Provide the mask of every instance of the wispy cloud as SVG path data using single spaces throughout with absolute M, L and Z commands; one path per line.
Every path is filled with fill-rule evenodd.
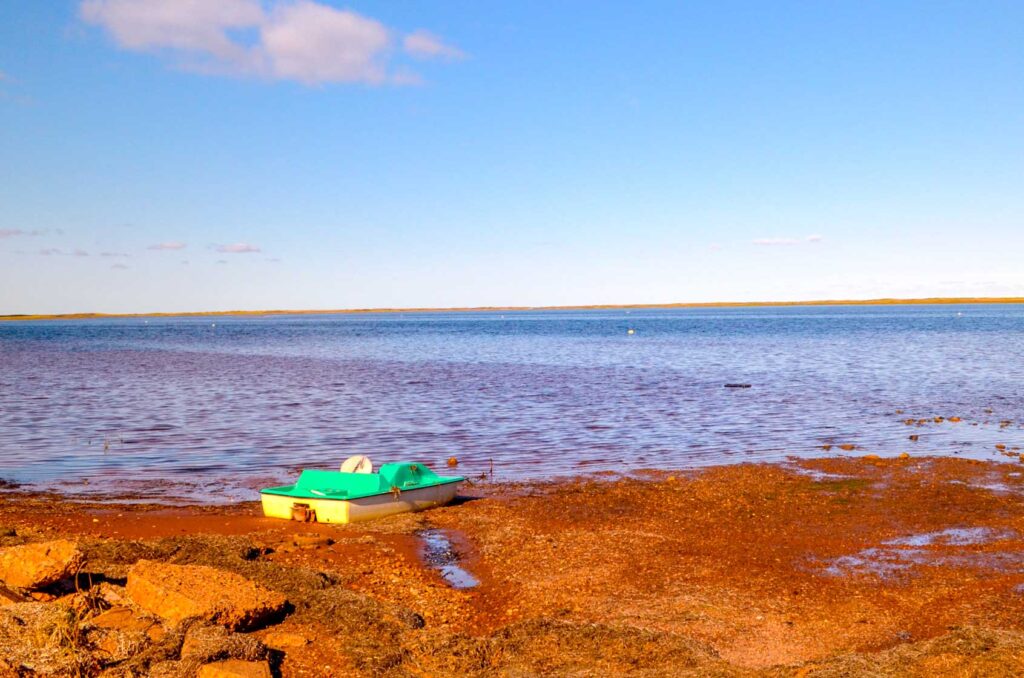
M 397 32 L 372 18 L 311 0 L 82 0 L 78 11 L 84 22 L 104 28 L 122 49 L 171 54 L 177 67 L 209 74 L 264 77 L 270 79 L 296 81 L 310 86 L 326 83 L 411 84 L 419 78 L 393 65 Z M 416 58 L 459 58 L 463 52 L 425 31 L 414 31 L 401 40 L 406 53 Z
M 239 243 L 221 245 L 216 248 L 216 252 L 234 254 L 257 253 L 261 252 L 261 250 L 258 246 L 247 243 Z
M 37 254 L 41 256 L 64 256 L 87 257 L 91 255 L 88 251 L 78 248 L 68 251 L 58 248 L 43 248 L 37 251 Z
M 120 270 L 126 270 L 130 268 L 129 266 L 121 263 L 116 263 L 111 266 L 111 269 Z
M 151 245 L 147 248 L 148 250 L 165 251 L 174 251 L 186 248 L 186 242 L 170 241 L 168 242 L 164 242 Z
M 445 59 L 460 59 L 465 57 L 464 53 L 457 48 L 444 43 L 441 38 L 425 30 L 418 30 L 403 37 L 403 50 L 415 58 L 424 59 L 440 58 Z
M 819 243 L 823 241 L 822 235 L 812 235 L 802 239 L 792 238 L 763 238 L 752 240 L 753 245 L 774 247 L 775 246 L 794 246 L 806 243 Z
M 28 230 L 28 231 L 21 229 L 0 229 L 0 238 L 5 238 L 21 236 L 42 236 L 48 234 L 49 230 Z M 58 234 L 62 232 L 57 231 Z
M 126 253 L 118 252 L 113 252 L 106 251 L 98 253 L 100 257 L 109 258 L 128 258 L 130 255 Z

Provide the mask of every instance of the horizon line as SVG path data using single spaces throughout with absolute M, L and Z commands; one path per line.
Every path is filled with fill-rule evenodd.
M 669 303 L 518 306 L 438 307 L 318 309 L 283 309 L 114 313 L 85 312 L 50 314 L 0 314 L 0 321 L 97 319 L 112 318 L 163 317 L 239 316 L 256 315 L 326 315 L 388 313 L 440 313 L 517 311 L 672 309 L 677 308 L 730 308 L 753 307 L 905 305 L 1004 304 L 1024 304 L 1024 297 L 930 297 L 926 298 L 895 298 L 787 301 L 716 302 L 673 302 Z

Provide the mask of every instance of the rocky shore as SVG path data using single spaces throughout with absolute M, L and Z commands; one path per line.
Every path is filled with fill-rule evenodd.
M 1024 667 L 1024 464 L 938 458 L 883 459 L 866 457 L 718 467 L 700 471 L 594 477 L 553 483 L 473 485 L 455 506 L 348 527 L 264 520 L 256 503 L 216 508 L 86 504 L 8 491 L 0 501 L 0 675 L 181 676 L 716 675 L 720 676 L 1021 675 Z

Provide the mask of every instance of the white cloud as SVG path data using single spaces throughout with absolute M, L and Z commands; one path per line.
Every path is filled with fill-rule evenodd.
M 171 241 L 167 242 L 164 242 L 151 245 L 147 248 L 148 250 L 169 251 L 181 250 L 186 247 L 186 243 L 175 241 Z
M 120 270 L 126 270 L 130 267 L 126 265 L 121 263 L 116 263 L 111 266 L 111 269 Z
M 811 235 L 806 238 L 807 242 L 814 243 L 818 243 L 824 240 L 823 236 L 815 234 L 816 235 Z
M 242 254 L 245 253 L 257 253 L 261 251 L 260 247 L 247 243 L 234 243 L 232 244 L 217 246 L 216 251 L 222 253 Z
M 257 0 L 84 0 L 80 6 L 80 16 L 85 22 L 104 27 L 121 47 L 136 51 L 173 50 L 241 68 L 249 59 L 247 48 L 231 39 L 226 31 L 248 28 L 259 24 L 263 19 L 263 10 Z
M 383 83 L 387 78 L 386 56 L 390 49 L 391 37 L 389 30 L 381 23 L 346 10 L 339 10 L 306 0 L 293 4 L 281 5 L 274 9 L 262 30 L 262 44 L 271 74 L 278 79 L 292 79 L 308 84 L 331 82 L 365 82 L 375 84 Z
M 178 67 L 211 74 L 263 77 L 312 85 L 325 83 L 416 84 L 418 77 L 393 64 L 395 32 L 375 19 L 310 0 L 93 0 L 82 0 L 78 10 L 84 22 L 104 28 L 122 49 L 172 54 Z M 463 52 L 425 31 L 415 31 L 402 40 L 406 52 L 416 58 L 460 58 Z
M 464 58 L 465 54 L 457 48 L 446 44 L 437 36 L 425 30 L 418 30 L 403 37 L 403 48 L 408 54 L 421 59 L 441 58 L 448 59 L 459 59 Z

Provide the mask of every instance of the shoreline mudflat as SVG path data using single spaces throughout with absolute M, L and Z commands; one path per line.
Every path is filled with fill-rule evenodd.
M 796 676 L 885 675 L 1015 675 L 1024 671 L 1024 465 L 938 457 L 881 459 L 870 456 L 714 467 L 696 471 L 538 483 L 470 485 L 458 503 L 439 509 L 346 527 L 265 520 L 256 504 L 184 508 L 76 503 L 46 496 L 10 493 L 0 498 L 0 549 L 59 540 L 75 543 L 81 555 L 76 588 L 65 581 L 34 589 L 8 588 L 13 603 L 0 608 L 0 614 L 38 618 L 58 609 L 72 610 L 74 632 L 62 635 L 63 653 L 46 653 L 29 633 L 0 635 L 0 653 L 13 675 L 35 660 L 37 673 L 66 670 L 73 664 L 87 675 L 184 675 L 205 663 L 240 662 L 287 676 L 342 675 L 480 675 L 499 674 Z M 137 596 L 138 561 L 152 561 L 188 577 L 241 577 L 266 593 L 287 598 L 287 608 L 249 628 L 218 630 L 216 618 L 177 620 Z M 479 584 L 455 589 L 424 553 L 423 530 L 439 530 L 452 544 L 447 564 L 464 568 Z M 111 610 L 122 617 L 133 631 L 115 628 Z
M 789 307 L 838 306 L 855 306 L 991 304 L 1024 304 L 1024 297 L 930 297 L 909 299 L 883 298 L 860 300 L 759 301 L 737 302 L 686 302 L 655 304 L 566 305 L 552 306 L 508 306 L 383 308 L 244 310 L 121 313 L 106 313 L 86 312 L 55 314 L 14 314 L 0 315 L 0 321 L 57 320 L 78 320 L 124 318 L 297 315 L 331 315 L 393 313 L 433 313 L 539 311 L 626 310 L 654 310 L 671 309 Z

